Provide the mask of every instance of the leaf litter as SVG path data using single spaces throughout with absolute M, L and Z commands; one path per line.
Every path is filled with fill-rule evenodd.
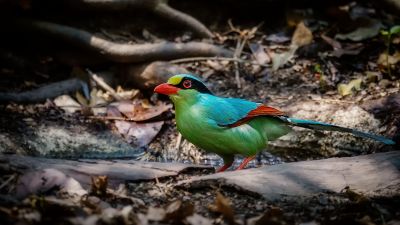
M 232 211 L 238 223 L 251 224 L 250 219 L 256 224 L 278 224 L 308 222 L 312 224 L 328 223 L 333 224 L 344 223 L 377 224 L 381 223 L 380 217 L 388 218 L 388 224 L 398 221 L 398 213 L 394 212 L 397 208 L 385 205 L 385 199 L 369 199 L 360 201 L 349 191 L 338 196 L 321 194 L 308 199 L 299 199 L 295 202 L 285 201 L 285 199 L 277 203 L 264 201 L 257 197 L 253 197 L 226 190 L 221 197 L 214 191 L 201 190 L 197 192 L 190 193 L 174 190 L 172 183 L 177 181 L 163 181 L 157 183 L 129 183 L 127 194 L 144 200 L 146 205 L 140 207 L 116 203 L 107 198 L 110 189 L 104 190 L 104 181 L 89 190 L 91 198 L 81 201 L 89 206 L 83 206 L 87 212 L 80 212 L 71 217 L 68 221 L 74 224 L 150 224 L 154 221 L 162 223 L 173 222 L 187 224 L 223 224 L 226 219 L 227 212 Z M 299 66 L 304 60 L 300 59 L 292 65 L 300 67 L 297 71 L 307 71 L 319 62 L 322 66 L 319 71 L 332 84 L 324 90 L 319 89 L 318 79 L 311 78 L 304 74 L 294 77 L 302 81 L 307 88 L 312 88 L 315 92 L 324 91 L 333 92 L 332 97 L 336 93 L 351 100 L 353 96 L 364 98 L 361 85 L 374 84 L 366 89 L 372 93 L 380 93 L 381 87 L 396 89 L 396 84 L 387 80 L 385 58 L 397 53 L 383 54 L 382 59 L 374 62 L 381 70 L 372 69 L 371 81 L 366 82 L 346 78 L 346 69 L 337 66 L 336 79 L 331 78 L 329 70 L 333 67 L 326 65 L 324 56 L 319 60 L 306 61 L 305 66 Z M 57 202 L 47 196 L 43 198 L 33 198 L 25 205 L 12 211 L 2 208 L 1 211 L 11 216 L 18 214 L 17 219 L 27 222 L 37 222 L 46 217 L 56 220 L 63 213 L 46 214 L 46 210 L 50 211 L 46 204 L 54 206 L 60 205 L 69 212 L 73 208 L 69 200 Z M 144 124 L 161 115 L 156 111 L 145 111 L 150 108 L 145 103 L 139 107 L 139 112 L 132 110 L 131 106 L 137 103 L 129 103 L 123 113 L 118 109 L 107 107 L 107 113 L 111 111 L 108 116 L 119 117 L 120 119 L 107 120 L 116 127 L 116 131 L 128 139 L 135 140 L 139 134 L 129 134 L 130 129 L 137 130 L 132 124 L 120 123 L 117 127 L 116 122 L 139 122 L 130 120 L 143 120 Z M 223 82 L 215 73 L 224 76 L 228 76 L 232 65 L 227 61 L 218 61 L 210 60 L 203 63 L 195 63 L 187 65 L 194 71 L 205 70 L 205 78 L 210 78 L 213 83 L 219 82 L 223 93 L 228 96 L 238 95 L 249 98 L 254 98 L 254 92 L 244 91 L 250 85 L 246 85 L 237 93 L 232 88 L 231 81 Z M 346 38 L 340 42 L 331 38 L 326 42 L 334 48 L 330 54 L 338 59 L 327 58 L 334 62 L 338 60 L 346 61 L 346 56 L 358 55 L 368 43 L 346 42 L 354 37 L 364 39 L 376 36 L 376 29 L 372 26 L 370 31 L 364 33 L 360 32 L 342 33 Z M 264 53 L 269 56 L 269 52 L 264 50 L 272 50 L 275 56 L 280 54 L 279 50 L 287 48 L 287 46 L 269 46 L 263 43 L 257 43 L 257 47 L 249 45 L 247 50 L 253 55 L 242 55 L 243 59 L 250 60 L 253 56 L 255 61 L 269 63 Z M 284 86 L 293 74 L 287 74 L 286 70 L 278 69 L 278 73 L 257 71 L 266 83 Z M 295 52 L 290 52 L 281 60 L 275 59 L 275 67 L 289 69 L 293 68 L 289 63 Z M 95 96 L 100 96 L 100 100 L 91 100 L 88 105 L 92 107 L 103 104 L 102 99 L 106 99 L 107 105 L 110 99 L 107 93 L 99 90 Z M 280 44 L 289 42 L 291 38 L 284 35 L 269 35 L 266 40 Z M 209 212 L 206 205 L 218 205 L 225 210 L 225 214 L 220 212 Z M 182 211 L 184 203 L 189 199 L 193 204 L 194 210 Z M 165 220 L 168 211 L 173 216 L 178 212 L 183 215 L 187 214 L 186 218 L 179 218 L 171 216 Z M 244 84 L 249 83 L 254 77 L 246 75 L 241 78 Z M 261 96 L 265 96 L 261 88 L 252 84 L 251 89 L 258 90 Z M 398 70 L 398 61 L 393 62 L 390 57 L 389 65 Z M 147 142 L 154 133 L 138 142 L 143 144 Z M 229 37 L 218 34 L 221 39 L 229 43 Z M 44 189 L 39 194 L 51 194 L 55 192 Z M 161 194 L 149 195 L 149 190 L 157 190 Z M 340 91 L 336 84 L 344 85 L 344 91 Z M 128 98 L 136 96 L 133 92 L 127 94 Z M 33 206 L 41 206 L 48 208 L 29 208 Z M 291 42 L 305 43 L 301 41 L 294 41 L 294 34 Z M 247 65 L 243 64 L 240 69 L 246 69 Z M 104 111 L 93 115 L 101 115 Z M 31 204 L 35 201 L 41 204 Z M 311 32 L 317 37 L 318 33 Z M 117 199 L 122 200 L 121 194 Z M 334 33 L 328 36 L 335 37 Z M 78 100 L 83 105 L 84 101 Z M 269 94 L 275 91 L 271 89 Z M 153 211 L 149 213 L 151 206 Z

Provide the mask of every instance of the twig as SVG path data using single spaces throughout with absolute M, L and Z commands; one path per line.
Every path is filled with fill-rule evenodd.
M 230 51 L 211 44 L 200 42 L 176 43 L 169 42 L 138 44 L 121 44 L 110 41 L 94 35 L 86 31 L 71 27 L 43 21 L 38 21 L 18 20 L 16 25 L 23 29 L 24 31 L 29 29 L 41 32 L 41 33 L 53 36 L 57 39 L 61 39 L 70 43 L 86 49 L 104 57 L 112 61 L 121 63 L 138 62 L 142 62 L 158 60 L 167 60 L 179 58 L 199 56 L 217 56 L 230 57 L 234 54 Z
M 234 55 L 234 58 L 240 58 L 241 53 L 242 53 L 244 46 L 247 41 L 247 36 L 246 36 L 242 39 L 244 40 L 238 39 L 238 40 L 236 48 Z M 235 69 L 235 79 L 237 84 L 237 88 L 241 88 L 240 76 L 239 69 L 239 65 L 237 61 L 235 63 L 234 61 Z
M 180 148 L 182 140 L 182 136 L 181 133 L 178 133 L 177 141 L 175 147 L 175 148 L 177 152 L 177 156 L 175 160 L 178 160 L 181 152 L 181 148 Z
M 0 186 L 0 191 L 2 189 L 7 185 L 14 179 L 16 178 L 16 174 L 11 175 L 6 181 L 4 181 Z
M 121 117 L 107 116 L 89 116 L 87 117 L 91 119 L 106 120 L 115 120 L 128 121 L 137 122 L 137 120 L 130 118 Z
M 216 61 L 229 61 L 243 63 L 247 63 L 253 65 L 258 65 L 264 67 L 269 68 L 272 66 L 268 64 L 261 64 L 257 62 L 253 61 L 245 60 L 238 58 L 217 57 L 216 57 L 192 57 L 188 58 L 185 58 L 168 61 L 171 63 L 177 64 L 182 63 L 197 61 L 218 60 Z
M 108 91 L 113 97 L 115 99 L 119 101 L 123 99 L 116 93 L 114 89 L 107 84 L 102 78 L 98 77 L 98 76 L 88 69 L 86 69 L 90 76 L 100 87 L 106 91 Z

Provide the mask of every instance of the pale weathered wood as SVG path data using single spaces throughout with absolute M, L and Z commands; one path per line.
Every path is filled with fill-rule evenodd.
M 382 193 L 387 190 L 400 185 L 400 151 L 394 151 L 392 152 L 380 153 L 362 156 L 341 158 L 333 158 L 321 160 L 297 162 L 270 166 L 253 169 L 249 169 L 238 171 L 219 173 L 205 176 L 197 177 L 181 182 L 180 185 L 195 188 L 213 185 L 216 186 L 229 186 L 261 195 L 267 199 L 274 200 L 284 196 L 293 197 L 306 196 L 326 192 L 332 192 L 339 193 L 347 186 L 354 190 L 362 192 L 366 194 L 373 194 L 378 190 Z
M 126 181 L 139 181 L 178 175 L 180 173 L 186 170 L 195 169 L 213 169 L 209 167 L 178 163 L 169 163 L 143 162 L 131 160 L 115 160 L 111 161 L 101 160 L 82 160 L 78 161 L 33 157 L 17 155 L 0 155 L 0 164 L 7 165 L 23 173 L 30 171 L 49 169 L 56 169 L 75 179 L 81 183 L 83 187 L 88 187 L 91 183 L 91 177 L 103 175 L 107 176 L 110 184 L 115 186 Z

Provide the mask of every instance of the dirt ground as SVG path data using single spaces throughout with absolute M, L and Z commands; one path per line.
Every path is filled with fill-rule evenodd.
M 237 58 L 245 62 L 215 59 L 179 61 L 169 61 L 192 73 L 199 75 L 217 96 L 243 98 L 287 110 L 296 115 L 332 122 L 398 139 L 400 96 L 399 36 L 394 34 L 389 46 L 385 36 L 379 33 L 367 38 L 358 33 L 360 40 L 328 38 L 357 29 L 358 22 L 346 28 L 346 22 L 338 19 L 342 14 L 325 17 L 316 13 L 308 15 L 310 9 L 300 9 L 301 19 L 312 34 L 312 41 L 295 49 L 295 53 L 287 62 L 279 63 L 277 71 L 272 68 L 278 54 L 287 54 L 292 46 L 299 15 L 291 11 L 277 20 L 287 22 L 265 23 L 259 27 L 246 13 L 233 20 L 233 25 L 227 25 L 227 18 L 233 14 L 224 9 L 214 22 L 207 20 L 210 12 L 203 14 L 201 7 L 192 14 L 206 23 L 217 35 L 211 42 L 237 52 L 239 42 L 245 46 Z M 57 188 L 22 199 L 13 196 L 21 173 L 2 165 L 0 181 L 0 224 L 253 224 L 385 224 L 389 225 L 400 224 L 400 190 L 398 186 L 365 195 L 349 188 L 337 193 L 321 193 L 316 195 L 296 198 L 283 196 L 280 200 L 267 201 L 262 196 L 222 185 L 190 190 L 176 184 L 189 178 L 214 173 L 209 169 L 184 172 L 176 176 L 127 182 L 118 190 L 92 187 L 88 195 L 78 197 L 59 192 Z M 180 137 L 175 125 L 173 109 L 168 109 L 147 120 L 138 122 L 134 126 L 149 122 L 156 128 L 155 122 L 163 121 L 154 135 L 132 136 L 122 132 L 114 120 L 104 119 L 93 111 L 97 109 L 106 111 L 113 100 L 108 93 L 97 87 L 91 90 L 98 104 L 83 101 L 75 91 L 68 94 L 79 105 L 79 110 L 71 113 L 51 99 L 35 103 L 0 103 L 0 153 L 67 159 L 130 159 L 154 162 L 200 164 L 218 168 L 224 163 L 216 154 L 204 152 Z M 101 75 L 111 73 L 124 65 L 76 54 L 72 48 L 70 53 L 60 43 L 55 54 L 50 51 L 54 43 L 38 53 L 32 45 L 24 51 L 25 43 L 16 48 L 1 44 L 0 89 L 3 93 L 33 90 L 44 85 L 74 76 L 77 67 L 89 67 Z M 398 148 L 330 132 L 318 132 L 300 129 L 297 135 L 273 143 L 253 161 L 249 164 L 248 168 L 333 157 L 346 157 L 398 150 Z M 189 41 L 197 38 L 186 32 L 181 33 L 167 29 L 157 32 L 157 25 L 141 20 L 140 25 L 149 28 L 144 30 L 128 24 L 115 29 L 115 23 L 108 17 L 94 25 L 93 18 L 65 22 L 93 32 L 117 43 L 143 43 L 165 40 Z M 114 77 L 110 82 L 115 89 L 123 89 L 118 93 L 135 92 L 131 99 L 147 109 L 169 102 L 168 98 L 152 93 L 152 88 L 140 89 L 133 85 L 125 85 L 125 81 Z M 350 3 L 343 6 L 350 17 L 356 15 L 371 16 L 381 24 L 383 31 L 400 22 L 399 18 L 367 3 Z M 394 58 L 389 65 L 382 64 L 381 55 Z M 186 10 L 191 5 L 172 1 L 179 9 Z M 97 194 L 95 190 L 104 189 L 108 194 Z M 264 49 L 262 55 L 250 45 Z M 238 166 L 242 159 L 239 155 L 233 167 Z M 20 64 L 9 64 L 15 57 Z M 259 22 L 265 18 L 258 13 Z M 309 115 L 307 110 L 317 112 Z M 53 14 L 48 18 L 58 18 Z

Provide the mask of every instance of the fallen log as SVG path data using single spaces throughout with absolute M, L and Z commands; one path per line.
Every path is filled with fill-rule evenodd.
M 204 176 L 197 177 L 177 183 L 180 187 L 193 188 L 201 188 L 213 186 L 220 187 L 229 187 L 255 195 L 262 196 L 268 200 L 276 200 L 282 197 L 295 198 L 329 192 L 340 193 L 347 187 L 353 190 L 361 192 L 366 195 L 385 194 L 400 194 L 400 154 L 399 150 L 391 152 L 380 153 L 361 156 L 341 158 L 333 158 L 321 160 L 308 161 L 289 163 L 231 172 L 220 173 Z
M 233 52 L 211 44 L 200 42 L 176 43 L 167 42 L 139 44 L 119 44 L 102 38 L 83 30 L 63 25 L 41 21 L 36 21 L 20 20 L 16 22 L 16 26 L 25 30 L 40 32 L 40 35 L 49 35 L 97 54 L 113 62 L 125 63 L 142 62 L 158 60 L 166 60 L 198 56 L 224 56 L 231 57 Z
M 102 160 L 80 160 L 76 161 L 59 159 L 42 158 L 17 155 L 8 155 L 0 154 L 0 168 L 9 168 L 17 172 L 23 173 L 48 169 L 55 169 L 76 180 L 85 188 L 91 187 L 91 177 L 96 176 L 107 176 L 109 184 L 113 187 L 117 187 L 118 185 L 127 181 L 135 181 L 152 180 L 158 178 L 170 177 L 193 170 L 213 169 L 212 167 L 179 163 L 169 163 L 147 162 L 128 160 L 112 160 L 108 161 Z

